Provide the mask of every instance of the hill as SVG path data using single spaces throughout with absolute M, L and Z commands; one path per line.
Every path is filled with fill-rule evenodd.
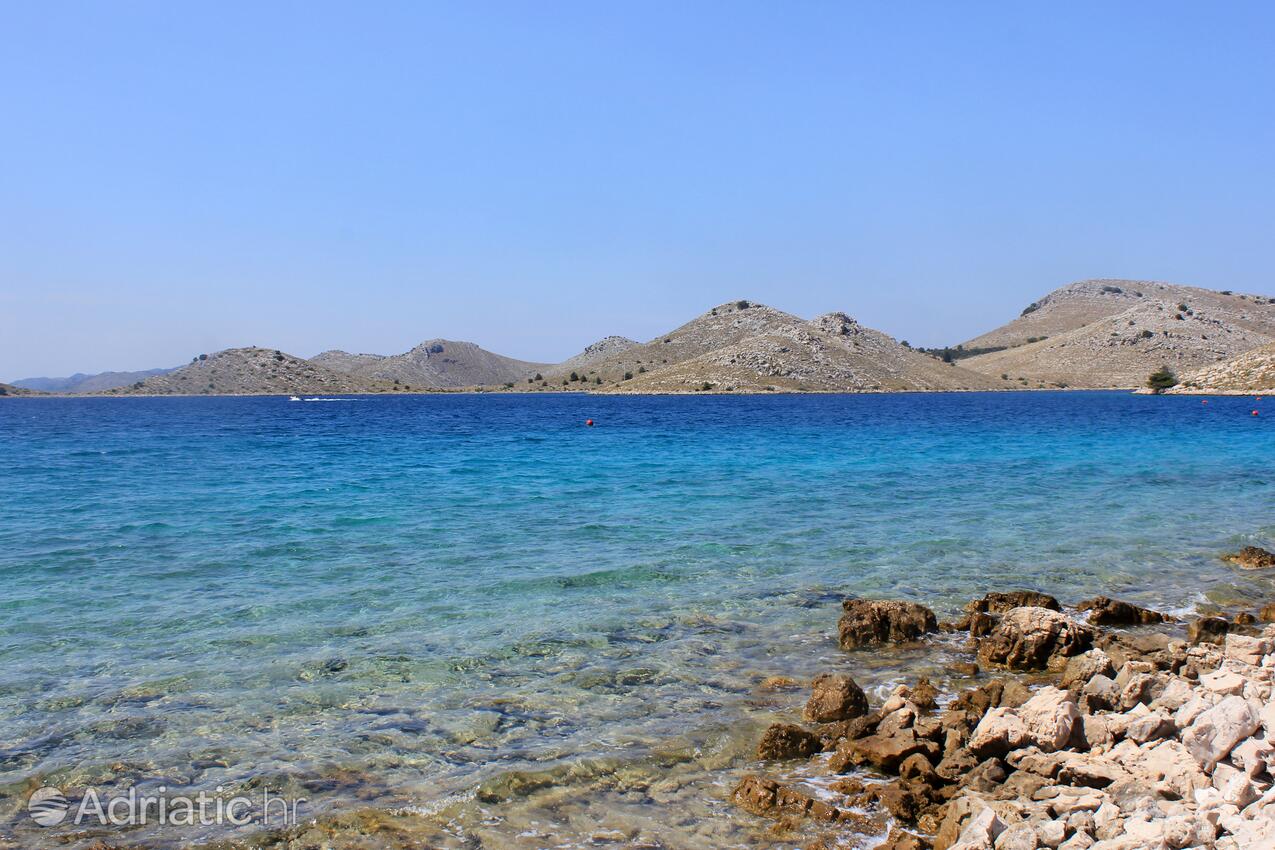
M 395 386 L 393 382 L 357 377 L 320 366 L 302 358 L 271 349 L 247 347 L 226 350 L 209 355 L 200 355 L 189 364 L 166 374 L 151 377 L 128 386 L 104 391 L 108 395 L 292 395 L 392 392 L 412 388 Z
M 428 388 L 452 388 L 498 385 L 513 382 L 521 382 L 538 371 L 548 369 L 548 364 L 521 361 L 495 354 L 469 342 L 433 339 L 421 343 L 406 353 L 388 356 L 360 354 L 354 355 L 331 350 L 318 356 L 311 362 L 352 375 L 368 379 L 395 382 Z
M 24 396 L 43 395 L 41 392 L 27 388 L 9 384 L 0 383 L 0 397 Z
M 959 360 L 962 366 L 991 376 L 1008 375 L 1010 380 L 1078 387 L 1140 387 L 1149 373 L 1164 365 L 1180 373 L 1226 359 L 1275 339 L 1275 300 L 1255 295 L 1243 295 L 1155 282 L 1099 280 L 1071 284 L 1047 295 L 1009 324 L 963 343 L 965 350 L 1005 347 Z
M 1250 393 L 1275 394 L 1275 342 L 1249 351 L 1229 360 L 1179 375 L 1179 384 L 1167 392 L 1180 393 L 1246 394 Z
M 837 391 L 994 389 L 1008 384 L 913 351 L 880 332 L 866 328 L 844 314 L 835 313 L 809 321 L 762 304 L 738 301 L 719 305 L 691 321 L 644 344 L 623 346 L 583 367 L 573 367 L 587 387 L 595 390 L 628 393 L 701 391 L 705 389 L 741 391 Z M 567 364 L 547 371 L 546 388 L 562 389 Z
M 550 371 L 556 374 L 568 369 L 582 369 L 594 366 L 610 358 L 620 355 L 633 348 L 638 347 L 640 343 L 625 337 L 612 335 L 604 338 L 586 347 L 582 352 L 555 366 L 550 367 Z
M 93 374 L 77 373 L 71 376 L 51 378 L 47 377 L 26 378 L 13 382 L 13 386 L 50 393 L 86 393 L 126 386 L 156 375 L 161 375 L 173 371 L 173 368 L 135 371 L 111 371 Z
M 700 390 L 869 392 L 876 391 L 930 391 L 1000 389 L 1008 384 L 913 351 L 882 332 L 865 327 L 839 311 L 808 321 L 788 316 L 759 332 L 671 365 L 639 374 L 614 389 L 620 392 L 680 392 Z

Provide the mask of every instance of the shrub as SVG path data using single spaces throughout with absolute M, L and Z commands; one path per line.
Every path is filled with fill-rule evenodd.
M 1020 314 L 1020 317 L 1025 316 L 1039 309 L 1039 303 L 1034 302 L 1025 307 Z
M 700 390 L 703 391 L 709 391 L 713 388 L 713 384 L 706 381 L 701 385 Z
M 444 347 L 440 344 L 435 344 L 430 346 L 428 350 L 428 354 L 440 354 L 444 351 Z
M 1119 287 L 1106 285 L 1103 286 L 1101 291 L 1105 293 L 1116 294 L 1122 293 L 1122 289 Z
M 506 382 L 503 386 L 507 389 L 512 389 L 514 385 L 513 382 Z
M 1158 370 L 1150 375 L 1147 380 L 1147 386 L 1158 393 L 1177 385 L 1177 379 L 1175 375 L 1167 366 L 1163 366 Z
M 579 376 L 577 372 L 574 371 L 570 373 L 569 380 L 572 382 L 576 382 L 580 380 Z
M 634 373 L 627 371 L 624 374 L 623 378 L 624 380 L 628 380 L 632 379 Z
M 540 374 L 542 373 L 537 372 L 532 380 L 537 381 L 542 381 L 544 377 Z
M 206 361 L 208 359 L 208 355 L 206 354 L 201 354 L 198 356 L 198 360 L 202 361 Z
M 1143 329 L 1137 337 L 1144 339 L 1154 338 L 1154 334 L 1151 330 Z
M 746 300 L 739 300 L 736 304 L 737 309 L 742 310 L 747 309 L 752 305 Z
M 647 371 L 645 367 L 646 366 L 639 366 L 638 373 L 641 374 L 645 373 Z

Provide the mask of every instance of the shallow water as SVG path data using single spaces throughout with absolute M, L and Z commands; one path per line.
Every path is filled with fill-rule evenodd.
M 841 655 L 831 640 L 842 595 L 908 596 L 949 612 L 988 589 L 1033 586 L 1071 602 L 1100 591 L 1175 611 L 1275 598 L 1271 580 L 1220 563 L 1220 551 L 1275 542 L 1275 416 L 1249 417 L 1252 400 L 1135 396 L 1119 393 L 724 397 L 441 395 L 296 405 L 281 398 L 15 399 L 0 402 L 0 440 L 6 462 L 0 525 L 0 804 L 19 812 L 34 786 L 195 789 L 272 787 L 304 798 L 310 815 L 368 805 L 430 812 L 442 842 L 516 847 L 577 846 L 608 830 L 666 846 L 766 846 L 777 839 L 723 801 L 762 724 L 802 703 L 800 692 L 760 693 L 767 675 L 806 676 L 835 665 L 880 689 L 936 659 Z M 500 803 L 510 770 L 557 769 L 550 790 Z M 165 843 L 234 834 L 222 826 L 164 831 L 146 827 L 110 838 Z M 24 846 L 48 837 L 22 815 L 6 834 Z

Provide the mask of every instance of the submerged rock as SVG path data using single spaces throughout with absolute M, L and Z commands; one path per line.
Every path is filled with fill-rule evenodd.
M 771 779 L 748 773 L 742 778 L 732 793 L 732 800 L 743 809 L 755 815 L 771 818 L 808 818 L 825 823 L 850 823 L 866 834 L 880 834 L 881 827 L 860 814 L 834 806 L 811 795 Z
M 874 600 L 848 599 L 843 602 L 843 614 L 839 622 L 839 641 L 842 649 L 850 650 L 865 646 L 912 641 L 927 633 L 937 631 L 937 618 L 932 610 L 920 604 L 896 600 Z
M 1090 627 L 1071 621 L 1061 613 L 1043 607 L 1018 607 L 1007 612 L 990 635 L 981 642 L 979 649 L 980 660 L 1018 670 L 1044 669 L 1052 665 L 1060 665 L 1068 658 L 1079 654 L 1091 647 L 1096 632 Z
M 1275 552 L 1271 552 L 1262 548 L 1253 546 L 1245 546 L 1238 552 L 1222 556 L 1224 560 L 1246 569 L 1262 569 L 1275 568 Z
M 825 673 L 818 676 L 812 681 L 812 693 L 803 713 L 806 720 L 817 723 L 834 722 L 848 720 L 865 715 L 868 711 L 867 697 L 852 677 L 844 674 Z
M 1122 601 L 1103 596 L 1098 596 L 1077 604 L 1077 610 L 1089 612 L 1088 622 L 1096 625 L 1149 625 L 1168 621 L 1170 618 L 1158 612 Z
M 1204 617 L 1192 621 L 1187 628 L 1188 639 L 1191 644 L 1209 643 L 1220 644 L 1224 641 L 1225 635 L 1230 631 L 1232 624 L 1226 620 L 1219 617 Z

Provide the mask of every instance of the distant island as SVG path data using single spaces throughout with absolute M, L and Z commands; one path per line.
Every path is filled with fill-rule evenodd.
M 1016 318 L 971 340 L 943 349 L 916 349 L 837 311 L 809 320 L 746 299 L 720 304 L 681 326 L 644 343 L 608 335 L 570 359 L 557 364 L 522 361 L 490 352 L 471 342 L 432 338 L 401 354 L 354 354 L 333 349 L 307 359 L 275 349 L 253 346 L 200 354 L 180 368 L 25 379 L 0 387 L 0 395 L 86 394 L 119 396 L 142 395 L 382 394 L 470 390 L 495 392 L 702 393 L 953 391 L 1067 388 L 1140 388 L 1158 370 L 1168 392 L 1232 392 L 1275 391 L 1275 298 L 1150 281 L 1099 279 L 1068 284 L 1027 305 Z

